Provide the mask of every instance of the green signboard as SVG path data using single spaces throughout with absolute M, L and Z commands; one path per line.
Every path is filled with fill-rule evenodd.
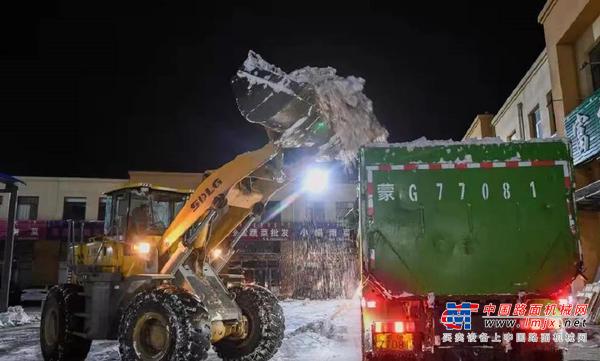
M 566 134 L 569 139 L 571 144 L 573 160 L 576 165 L 584 162 L 597 155 L 600 151 L 600 89 L 586 99 L 576 108 L 571 112 L 565 120 L 565 128 Z

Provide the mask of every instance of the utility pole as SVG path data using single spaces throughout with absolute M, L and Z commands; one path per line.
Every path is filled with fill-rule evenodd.
M 8 308 L 13 255 L 14 243 L 14 235 L 16 215 L 17 199 L 18 188 L 17 183 L 24 183 L 13 177 L 1 174 L 0 175 L 0 183 L 4 183 L 5 187 L 0 193 L 8 193 L 10 197 L 6 236 L 4 247 L 3 264 L 0 287 L 0 312 L 6 312 Z

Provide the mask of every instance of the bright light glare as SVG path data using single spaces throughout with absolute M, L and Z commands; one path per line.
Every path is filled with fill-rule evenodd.
M 219 248 L 215 248 L 217 249 L 212 250 L 212 252 L 211 252 L 213 257 L 215 258 L 219 258 L 222 254 L 222 250 Z
M 147 254 L 150 252 L 151 246 L 148 242 L 138 242 L 134 244 L 134 251 L 140 254 Z
M 395 321 L 397 322 L 394 322 L 394 331 L 397 333 L 403 333 L 404 331 L 404 323 L 399 321 Z
M 313 168 L 308 170 L 304 177 L 303 182 L 303 190 L 308 192 L 315 193 L 321 193 L 325 191 L 328 187 L 329 177 L 329 171 L 319 168 Z

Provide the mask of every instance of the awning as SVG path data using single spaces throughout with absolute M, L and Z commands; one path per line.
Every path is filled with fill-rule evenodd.
M 25 185 L 25 182 L 22 181 L 17 178 L 7 174 L 1 173 L 0 174 L 0 183 L 9 184 L 21 183 L 21 184 Z
M 593 210 L 600 211 L 600 179 L 594 182 L 579 189 L 575 190 L 575 198 L 576 204 L 578 209 L 583 210 Z

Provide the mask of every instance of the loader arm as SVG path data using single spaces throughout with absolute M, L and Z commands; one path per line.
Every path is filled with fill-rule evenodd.
M 226 197 L 228 206 L 213 225 L 209 239 L 199 237 L 193 248 L 205 248 L 208 242 L 211 246 L 217 245 L 231 233 L 251 212 L 254 205 L 259 202 L 266 202 L 274 192 L 284 186 L 286 182 L 277 182 L 271 177 L 275 174 L 267 163 L 275 158 L 280 152 L 280 148 L 269 142 L 260 149 L 242 154 L 213 172 L 201 182 L 164 233 L 159 244 L 159 252 L 162 256 L 177 243 L 181 241 L 184 234 L 199 221 L 206 217 L 217 196 L 222 195 Z M 253 174 L 258 178 L 250 179 Z

